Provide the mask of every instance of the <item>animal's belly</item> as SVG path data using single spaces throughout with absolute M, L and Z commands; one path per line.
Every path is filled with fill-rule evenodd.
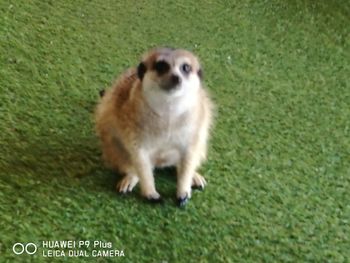
M 155 151 L 152 155 L 152 161 L 154 166 L 157 167 L 162 167 L 173 166 L 177 164 L 180 160 L 180 153 L 177 149 L 173 148 L 175 149 L 160 149 Z

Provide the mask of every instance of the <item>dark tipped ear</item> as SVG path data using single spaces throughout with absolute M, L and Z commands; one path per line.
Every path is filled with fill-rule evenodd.
M 137 70 L 137 74 L 139 79 L 142 80 L 147 70 L 146 65 L 142 62 L 138 65 Z
M 106 89 L 103 89 L 99 91 L 99 94 L 101 98 L 104 96 L 106 91 L 104 90 Z
M 198 70 L 198 75 L 200 79 L 203 79 L 203 70 L 201 69 Z

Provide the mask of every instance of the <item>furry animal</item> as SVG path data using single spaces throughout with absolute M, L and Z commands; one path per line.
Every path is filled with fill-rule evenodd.
M 212 103 L 202 84 L 202 70 L 198 58 L 190 52 L 182 49 L 156 48 L 146 53 L 138 66 L 130 69 L 120 76 L 112 88 L 103 93 L 96 111 L 96 129 L 102 143 L 103 157 L 109 166 L 124 175 L 122 179 L 117 186 L 117 190 L 123 194 L 132 191 L 136 184 L 140 183 L 141 194 L 150 201 L 155 202 L 161 201 L 161 195 L 156 191 L 153 169 L 157 167 L 175 166 L 177 171 L 177 199 L 180 206 L 184 206 L 191 196 L 191 187 L 205 188 L 206 180 L 196 170 L 206 158 L 208 136 L 212 118 Z

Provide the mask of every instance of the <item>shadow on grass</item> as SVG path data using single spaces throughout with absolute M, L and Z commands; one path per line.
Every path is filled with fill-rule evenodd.
M 89 192 L 95 192 L 114 193 L 122 203 L 124 199 L 134 199 L 140 202 L 146 202 L 141 196 L 138 184 L 132 192 L 123 196 L 116 191 L 116 186 L 123 176 L 104 167 L 98 147 L 96 138 L 92 137 L 87 139 L 71 140 L 70 143 L 64 142 L 60 139 L 47 141 L 42 140 L 12 149 L 7 155 L 7 161 L 3 167 L 2 178 L 15 189 L 26 189 L 26 180 L 30 180 L 38 182 L 42 185 L 53 184 L 61 184 L 66 188 L 78 186 Z M 155 169 L 156 186 L 164 199 L 175 198 L 176 188 L 176 168 Z

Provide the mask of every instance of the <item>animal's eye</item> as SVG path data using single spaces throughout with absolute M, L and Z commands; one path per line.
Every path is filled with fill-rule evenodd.
M 166 61 L 160 60 L 162 61 L 159 61 L 154 64 L 154 68 L 157 73 L 161 75 L 164 74 L 169 71 L 170 67 L 170 66 Z
M 189 74 L 190 73 L 192 69 L 190 65 L 186 63 L 184 63 L 181 67 L 182 72 L 186 73 L 184 74 Z

